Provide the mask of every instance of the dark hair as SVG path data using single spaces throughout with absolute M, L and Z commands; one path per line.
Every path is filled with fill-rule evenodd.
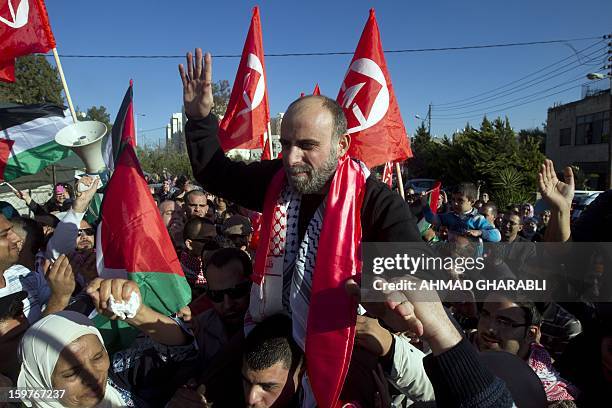
M 508 217 L 513 216 L 517 216 L 519 220 L 519 225 L 523 225 L 523 219 L 522 215 L 518 212 L 514 211 L 508 211 L 503 215 Z
M 215 230 L 215 224 L 210 220 L 206 218 L 196 217 L 191 217 L 185 224 L 183 230 L 183 235 L 184 239 L 193 239 L 202 229 L 206 225 L 210 225 Z
M 477 197 L 477 191 L 476 186 L 472 183 L 463 182 L 463 183 L 458 184 L 454 190 L 453 189 L 453 193 L 458 194 L 459 194 L 468 198 L 468 200 L 472 201 L 472 202 L 476 201 Z
M 283 367 L 289 370 L 293 370 L 297 368 L 302 364 L 303 358 L 303 353 L 293 338 L 292 331 L 292 324 L 291 319 L 287 316 L 279 314 L 269 317 L 257 325 L 249 334 L 246 338 L 244 348 L 243 361 L 249 369 L 257 371 L 263 370 L 271 367 L 278 362 L 282 362 Z
M 35 254 L 42 249 L 45 240 L 43 228 L 38 222 L 29 218 L 21 217 L 16 217 L 10 220 L 12 223 L 20 226 L 26 233 L 25 241 L 29 241 L 33 254 Z
M 543 317 L 540 311 L 537 307 L 535 303 L 530 301 L 520 301 L 522 302 L 517 301 L 516 303 L 523 311 L 525 315 L 526 322 L 529 326 L 533 325 L 537 326 L 541 326 Z
M 285 115 L 285 119 L 293 110 L 298 108 L 300 104 L 314 98 L 317 100 L 321 101 L 321 106 L 327 110 L 332 115 L 333 121 L 332 141 L 338 141 L 340 137 L 347 133 L 347 121 L 342 108 L 338 102 L 328 97 L 321 95 L 308 95 L 300 98 L 291 103 L 287 109 Z
M 206 275 L 209 266 L 212 265 L 219 268 L 223 267 L 233 260 L 237 260 L 241 262 L 244 276 L 248 277 L 252 274 L 253 268 L 251 260 L 246 252 L 243 251 L 238 248 L 226 247 L 217 250 L 209 257 L 204 268 L 204 274 Z

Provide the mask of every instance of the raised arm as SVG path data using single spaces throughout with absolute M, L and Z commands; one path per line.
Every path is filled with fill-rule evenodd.
M 572 168 L 567 166 L 564 170 L 564 182 L 559 180 L 556 175 L 553 162 L 547 159 L 541 167 L 538 177 L 538 187 L 543 199 L 551 206 L 551 217 L 544 236 L 544 241 L 549 242 L 565 242 L 570 239 L 571 231 L 570 226 L 571 206 L 574 193 L 574 178 Z
M 187 53 L 187 61 L 186 68 L 180 63 L 179 71 L 183 87 L 183 92 L 185 111 L 188 121 L 185 128 L 187 148 L 194 175 L 197 181 L 201 183 L 206 190 L 250 209 L 262 211 L 266 188 L 274 175 L 282 166 L 281 160 L 275 160 L 252 163 L 248 165 L 242 162 L 235 162 L 227 158 L 222 150 L 217 136 L 218 126 L 217 118 L 211 112 L 213 105 L 212 78 L 212 58 L 210 54 L 202 55 L 202 50 L 198 48 L 195 52 L 195 61 L 192 52 Z

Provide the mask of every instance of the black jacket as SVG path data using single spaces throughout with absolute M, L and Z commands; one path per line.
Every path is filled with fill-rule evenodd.
M 217 118 L 212 114 L 201 120 L 188 120 L 186 127 L 186 135 L 187 147 L 195 179 L 208 191 L 244 207 L 257 211 L 262 212 L 265 196 L 268 186 L 276 172 L 283 167 L 282 161 L 278 159 L 247 164 L 230 160 L 225 156 L 217 138 L 218 126 Z M 384 184 L 370 176 L 366 182 L 366 190 L 361 212 L 362 240 L 368 242 L 421 242 L 415 219 L 408 206 L 398 194 L 394 193 Z M 303 231 L 318 206 L 316 202 L 307 209 L 300 209 L 300 235 L 303 235 Z

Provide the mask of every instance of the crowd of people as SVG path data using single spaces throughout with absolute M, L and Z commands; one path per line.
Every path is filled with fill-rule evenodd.
M 40 205 L 23 192 L 16 193 L 27 205 L 34 217 L 26 217 L 3 205 L 0 226 L 0 387 L 62 390 L 58 399 L 32 399 L 26 403 L 38 407 L 336 407 L 573 407 L 605 406 L 612 381 L 611 253 L 605 243 L 611 240 L 612 190 L 604 193 L 571 225 L 570 214 L 573 191 L 571 168 L 559 179 L 550 160 L 541 166 L 538 188 L 549 209 L 537 215 L 529 202 L 502 209 L 468 181 L 442 192 L 438 207 L 431 209 L 429 195 L 406 191 L 406 200 L 378 180 L 363 164 L 346 156 L 350 141 L 342 108 L 333 100 L 323 96 L 306 96 L 292 103 L 286 111 L 281 130 L 282 159 L 252 163 L 234 162 L 224 155 L 217 136 L 218 120 L 213 113 L 211 57 L 197 50 L 180 69 L 184 96 L 187 146 L 195 181 L 186 176 L 150 175 L 148 181 L 192 294 L 191 302 L 168 317 L 140 302 L 132 312 L 121 317 L 114 305 L 142 298 L 138 284 L 127 279 L 98 277 L 96 262 L 95 218 L 88 209 L 99 187 L 96 178 L 84 175 L 72 185 L 58 184 L 50 201 Z M 360 276 L 369 273 L 361 263 L 360 242 L 418 242 L 434 251 L 450 242 L 452 257 L 485 254 L 495 262 L 494 278 L 515 280 L 536 275 L 558 279 L 556 290 L 573 293 L 574 302 L 519 300 L 513 292 L 495 291 L 456 302 L 432 291 L 425 302 L 413 291 L 390 291 L 382 303 L 361 299 Z M 124 321 L 139 333 L 128 346 L 110 345 L 90 318 L 97 314 Z M 577 258 L 562 248 L 569 241 L 590 242 L 590 259 Z M 553 258 L 544 254 L 538 242 L 559 243 Z M 571 262 L 578 263 L 582 276 L 567 276 Z M 472 278 L 453 271 L 443 271 L 456 280 Z

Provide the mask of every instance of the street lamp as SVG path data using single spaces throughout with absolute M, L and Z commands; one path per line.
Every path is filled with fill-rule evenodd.
M 135 144 L 138 145 L 138 116 L 142 117 L 146 117 L 146 114 L 142 113 L 136 113 L 134 118 L 135 124 Z M 145 145 L 146 147 L 146 142 Z M 144 136 L 143 137 L 144 139 Z
M 610 87 L 609 91 L 610 101 L 609 121 L 608 132 L 608 163 L 607 167 L 608 177 L 608 183 L 607 185 L 608 189 L 612 189 L 612 74 L 593 73 L 589 73 L 585 76 L 590 80 L 602 80 L 606 78 L 610 78 Z

